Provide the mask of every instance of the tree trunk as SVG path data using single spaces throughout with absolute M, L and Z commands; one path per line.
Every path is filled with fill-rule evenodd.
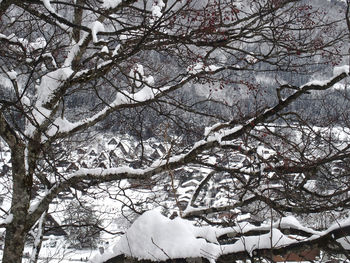
M 24 247 L 28 231 L 30 230 L 30 226 L 28 224 L 28 211 L 30 203 L 30 199 L 32 183 L 32 176 L 25 170 L 25 162 L 24 145 L 17 145 L 11 149 L 12 165 L 13 192 L 11 206 L 12 221 L 6 226 L 6 231 L 4 251 L 2 263 L 21 263 L 23 255 Z
M 26 231 L 25 231 L 23 226 L 15 226 L 18 224 L 12 224 L 6 228 L 6 232 L 5 243 L 4 252 L 3 256 L 2 263 L 21 263 L 22 261 L 23 254 L 26 236 Z

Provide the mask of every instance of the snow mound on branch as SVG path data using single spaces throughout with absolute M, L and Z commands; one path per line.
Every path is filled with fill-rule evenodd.
M 7 74 L 11 81 L 12 80 L 16 80 L 17 76 L 17 75 L 16 71 L 12 70 L 9 72 L 7 72 Z
M 123 255 L 141 260 L 161 261 L 165 261 L 169 259 L 186 258 L 196 258 L 200 257 L 205 258 L 212 262 L 224 254 L 237 253 L 245 251 L 252 256 L 255 250 L 277 248 L 293 244 L 299 241 L 289 237 L 277 229 L 268 227 L 270 231 L 266 234 L 241 237 L 237 237 L 235 243 L 224 245 L 220 245 L 216 238 L 226 233 L 241 233 L 260 228 L 251 225 L 246 229 L 240 231 L 241 225 L 237 229 L 233 228 L 221 229 L 209 226 L 199 227 L 194 226 L 190 221 L 179 218 L 171 220 L 164 216 L 156 210 L 146 212 L 140 216 L 120 239 L 113 248 L 102 255 L 97 255 L 90 261 L 94 263 L 101 263 L 119 255 Z M 282 219 L 279 223 L 283 225 L 301 227 L 299 222 L 291 217 Z
M 165 7 L 165 5 L 163 1 L 164 0 L 156 0 L 153 2 L 152 9 L 152 16 L 158 18 L 159 18 L 163 15 L 161 10 Z
M 103 262 L 108 259 L 122 254 L 139 259 L 155 261 L 165 261 L 169 259 L 182 258 L 206 257 L 206 255 L 217 255 L 219 251 L 218 243 L 214 229 L 210 227 L 196 227 L 189 221 L 179 218 L 171 220 L 164 216 L 158 210 L 152 210 L 145 213 L 138 218 L 114 247 L 112 251 L 94 257 L 91 262 Z
M 103 3 L 102 7 L 107 9 L 112 8 L 114 8 L 118 6 L 122 1 L 120 0 L 104 0 Z
M 37 94 L 38 98 L 37 107 L 41 107 L 44 104 L 50 100 L 54 93 L 64 81 L 65 81 L 73 74 L 73 70 L 69 67 L 65 67 L 67 68 L 61 68 L 51 72 L 42 77 L 42 78 L 41 82 L 39 86 L 37 86 Z
M 226 254 L 231 253 L 236 253 L 244 251 L 248 252 L 252 257 L 255 250 L 262 249 L 268 249 L 281 247 L 289 245 L 298 242 L 286 236 L 278 229 L 272 229 L 269 233 L 258 236 L 250 236 L 242 238 L 232 245 L 222 245 L 222 249 Z
M 217 70 L 221 68 L 221 67 L 214 65 L 205 66 L 203 62 L 198 62 L 197 64 L 191 65 L 187 67 L 187 72 L 190 74 L 197 74 L 203 72 L 212 72 Z
M 98 38 L 97 35 L 100 31 L 101 32 L 105 31 L 104 25 L 100 22 L 99 21 L 95 21 L 91 26 L 91 30 L 93 41 L 94 43 L 98 42 Z
M 348 65 L 344 65 L 342 66 L 334 67 L 333 72 L 333 76 L 335 76 L 339 75 L 343 73 L 349 74 L 349 68 L 350 66 Z
M 46 9 L 53 13 L 55 13 L 55 11 L 51 5 L 50 0 L 42 0 Z
M 203 251 L 210 252 L 210 244 L 206 240 L 210 242 L 217 243 L 215 232 L 208 228 L 201 228 L 193 226 L 191 222 L 178 218 L 171 220 L 163 216 L 156 210 L 145 212 L 145 213 L 137 219 L 131 227 L 121 239 L 118 244 L 114 247 L 114 252 L 117 254 L 123 254 L 140 259 L 163 261 L 167 259 L 195 257 L 203 256 Z
M 150 75 L 146 77 L 145 75 L 143 66 L 140 64 L 135 64 L 131 70 L 130 71 L 129 76 L 132 80 L 137 88 L 140 88 L 143 84 L 145 81 L 148 85 L 152 85 L 154 84 L 154 80 L 153 76 Z
M 139 64 L 135 64 L 133 68 L 131 69 L 129 74 L 130 78 L 132 78 L 137 88 L 141 87 L 142 86 L 142 82 L 141 82 L 144 76 L 144 71 L 143 66 Z

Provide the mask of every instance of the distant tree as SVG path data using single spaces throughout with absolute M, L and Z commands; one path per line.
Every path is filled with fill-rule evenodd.
M 95 189 L 106 192 L 110 198 L 124 202 L 120 213 L 125 214 L 124 208 L 140 213 L 144 210 L 162 204 L 151 187 L 169 186 L 178 205 L 175 181 L 177 169 L 199 167 L 209 169 L 188 202 L 186 210 L 178 213 L 184 218 L 217 225 L 228 225 L 220 213 L 246 210 L 259 221 L 290 215 L 318 215 L 324 212 L 334 213 L 336 222 L 341 216 L 336 212 L 348 209 L 350 204 L 347 162 L 350 152 L 347 144 L 349 107 L 338 113 L 336 123 L 332 109 L 319 103 L 319 127 L 314 126 L 310 116 L 294 104 L 309 98 L 310 93 L 321 93 L 344 81 L 349 75 L 349 66 L 332 68 L 347 63 L 349 28 L 349 2 L 285 0 L 218 0 L 200 1 L 156 0 L 152 1 L 120 0 L 42 0 L 2 0 L 0 4 L 0 135 L 11 153 L 11 171 L 0 178 L 5 202 L 10 199 L 10 208 L 1 210 L 3 219 L 0 226 L 6 230 L 2 263 L 21 263 L 28 233 L 44 234 L 41 227 L 45 213 L 52 213 L 53 206 L 69 195 L 79 199 L 82 193 L 95 197 Z M 91 167 L 70 171 L 57 163 L 77 151 L 82 144 L 91 145 L 96 134 L 112 127 L 111 122 L 120 127 L 126 139 L 129 129 L 134 129 L 140 144 L 141 153 L 114 168 Z M 227 260 L 260 257 L 268 258 L 270 251 L 284 252 L 311 245 L 327 250 L 345 253 L 334 239 L 348 235 L 348 227 L 340 226 L 309 242 L 296 239 L 287 246 L 279 247 L 266 245 L 255 254 L 249 254 L 243 246 L 235 251 L 223 250 L 220 259 Z M 215 205 L 207 202 L 197 203 L 197 198 L 203 198 L 204 189 L 220 176 L 224 185 L 222 194 L 226 201 Z M 166 144 L 166 153 L 153 162 L 146 157 L 144 135 L 155 135 Z M 264 235 L 258 226 L 247 233 L 229 233 L 221 237 L 222 242 L 233 243 L 249 234 Z M 136 202 L 129 194 L 132 189 L 149 194 L 146 200 Z M 289 227 L 293 233 L 311 238 L 313 231 L 304 231 L 296 224 Z M 313 180 L 332 183 L 323 189 L 313 188 Z M 232 154 L 245 155 L 243 163 L 232 162 Z M 348 91 L 343 89 L 344 104 L 348 102 Z M 116 194 L 109 193 L 112 184 L 119 190 Z M 156 128 L 152 126 L 152 118 L 160 122 Z M 344 164 L 335 171 L 337 160 Z M 152 113 L 152 117 L 143 115 L 144 111 Z M 278 224 L 271 224 L 271 228 L 278 228 Z
M 72 201 L 67 207 L 67 209 L 64 214 L 63 226 L 66 231 L 68 235 L 68 240 L 71 246 L 78 249 L 85 248 L 97 248 L 97 244 L 99 240 L 100 232 L 102 228 L 102 222 L 96 214 L 93 208 L 86 204 L 83 204 L 76 201 Z

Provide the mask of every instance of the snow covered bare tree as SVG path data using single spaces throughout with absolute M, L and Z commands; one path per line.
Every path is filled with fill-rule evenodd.
M 10 149 L 10 170 L 2 169 L 3 194 L 10 202 L 8 209 L 2 209 L 2 228 L 6 229 L 2 263 L 21 263 L 28 234 L 43 235 L 45 219 L 54 201 L 69 193 L 94 195 L 89 191 L 106 183 L 114 183 L 119 186 L 127 184 L 130 189 L 137 184 L 164 184 L 173 190 L 177 169 L 186 166 L 207 171 L 181 214 L 183 219 L 175 219 L 173 229 L 195 236 L 178 245 L 194 244 L 191 253 L 169 253 L 167 245 L 151 238 L 151 246 L 162 253 L 153 254 L 153 260 L 194 257 L 228 260 L 260 256 L 269 258 L 274 250 L 281 254 L 306 246 L 316 246 L 325 250 L 341 250 L 335 240 L 347 235 L 349 226 L 340 224 L 323 232 L 305 227 L 285 216 L 316 214 L 347 209 L 350 201 L 347 163 L 342 161 L 349 157 L 347 111 L 337 112 L 338 108 L 322 107 L 323 127 L 317 126 L 317 117 L 304 114 L 302 102 L 308 98 L 315 98 L 345 79 L 349 73 L 348 66 L 336 67 L 332 75 L 327 73 L 331 67 L 346 64 L 349 17 L 349 6 L 344 2 L 285 0 L 184 0 L 180 1 L 112 0 L 31 0 L 15 1 L 1 0 L 0 5 L 0 93 L 0 134 L 5 146 Z M 71 166 L 65 170 L 58 169 L 58 161 L 68 161 L 68 154 L 80 150 L 78 141 L 88 140 L 89 132 L 96 133 L 111 125 L 120 131 L 136 122 L 141 140 L 156 121 L 162 122 L 149 135 L 157 133 L 167 142 L 163 156 L 155 151 L 153 161 L 144 157 L 144 143 L 140 143 L 141 155 L 136 154 L 124 164 L 87 166 Z M 226 179 L 223 194 L 226 198 L 223 203 L 196 203 L 210 183 Z M 268 212 L 271 224 L 257 227 L 249 224 L 249 232 L 231 218 L 236 213 L 251 213 L 262 222 Z M 154 252 L 145 245 L 143 254 L 135 254 L 126 237 L 121 242 L 121 250 L 110 256 L 125 255 L 145 259 Z M 231 228 L 208 229 L 209 236 L 204 235 L 203 228 L 193 228 L 185 219 L 198 219 L 206 224 L 229 225 Z M 136 227 L 153 218 L 157 222 L 168 222 L 154 212 L 147 212 L 130 231 L 130 238 L 139 232 Z M 209 126 L 203 131 L 194 131 L 190 126 L 198 119 Z M 283 233 L 287 228 L 307 238 L 303 240 L 289 238 Z M 339 92 L 345 105 L 348 101 L 347 88 Z M 100 160 L 118 158 L 112 155 L 100 155 Z M 34 247 L 40 245 L 40 237 L 34 236 Z M 147 112 L 160 117 L 151 121 Z M 261 247 L 256 241 L 258 237 L 262 239 Z M 251 236 L 237 243 L 246 234 Z M 127 150 L 118 144 L 122 152 Z

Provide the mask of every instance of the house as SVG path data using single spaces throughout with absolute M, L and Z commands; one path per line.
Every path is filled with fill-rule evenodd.
M 58 161 L 56 166 L 59 167 L 64 168 L 68 167 L 71 163 L 70 161 L 64 160 L 60 160 Z
M 77 150 L 77 154 L 82 155 L 86 154 L 86 150 L 82 148 L 80 148 Z
M 93 149 L 89 152 L 89 156 L 97 156 L 97 154 L 95 150 Z
M 9 172 L 11 167 L 9 165 L 5 164 L 3 164 L 2 169 L 0 172 L 0 176 L 4 176 Z
M 182 187 L 186 188 L 188 187 L 192 187 L 196 188 L 199 184 L 200 183 L 199 181 L 195 179 L 191 179 L 191 180 L 186 181 L 182 183 Z
M 126 146 L 125 146 L 120 142 L 117 146 L 118 150 L 119 148 L 125 157 L 128 153 L 127 149 L 126 151 Z
M 74 172 L 78 170 L 80 168 L 76 165 L 78 164 L 73 163 L 69 163 L 71 164 L 66 168 L 66 172 Z
M 149 190 L 153 188 L 154 186 L 154 182 L 153 182 L 149 180 L 144 180 L 142 181 L 130 179 L 128 181 L 130 184 L 130 188 L 137 189 L 145 189 Z
M 230 158 L 231 163 L 234 165 L 241 166 L 239 167 L 244 166 L 249 166 L 251 163 L 245 155 L 241 154 L 236 154 L 231 157 Z
M 107 158 L 104 152 L 103 152 L 98 156 L 98 160 L 101 162 L 107 160 Z
M 51 214 L 48 214 L 46 217 L 46 221 L 44 235 L 45 236 L 47 237 L 52 235 L 55 236 L 67 236 L 67 234 L 62 228 L 59 224 Z
M 159 159 L 161 156 L 157 149 L 155 149 L 151 155 L 150 158 L 153 160 Z
M 101 168 L 106 169 L 107 167 L 105 163 L 104 162 L 100 162 L 102 163 L 99 163 L 98 167 Z
M 162 154 L 165 154 L 167 152 L 164 146 L 162 146 L 164 145 L 160 143 L 157 148 L 159 149 L 157 150 L 160 150 Z
M 112 145 L 116 146 L 120 143 L 116 140 L 117 139 L 113 137 L 113 138 L 109 140 L 108 145 Z
M 114 150 L 111 150 L 108 154 L 108 158 L 110 166 L 112 167 L 120 164 L 121 162 L 120 158 L 117 155 Z
M 111 150 L 109 153 L 109 158 L 113 159 L 114 158 L 118 158 L 118 157 L 114 151 L 115 150 Z
M 88 168 L 88 166 L 85 161 L 82 161 L 80 165 L 82 169 L 83 168 Z

